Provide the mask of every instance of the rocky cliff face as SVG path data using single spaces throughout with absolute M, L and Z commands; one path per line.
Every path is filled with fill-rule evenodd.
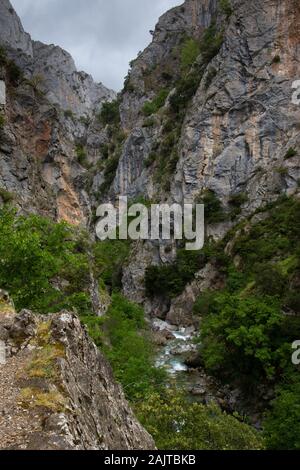
M 87 224 L 91 215 L 91 208 L 87 190 L 89 183 L 88 167 L 96 162 L 100 157 L 101 130 L 96 117 L 100 110 L 103 102 L 109 101 L 115 97 L 115 93 L 100 84 L 96 84 L 89 75 L 77 71 L 73 60 L 67 52 L 56 46 L 43 44 L 32 40 L 24 31 L 20 21 L 8 0 L 3 0 L 0 5 L 0 35 L 1 55 L 0 74 L 2 115 L 6 118 L 0 130 L 0 187 L 10 195 L 23 211 L 35 211 L 60 220 L 64 219 L 73 224 Z
M 167 99 L 165 107 L 156 114 L 152 124 L 146 123 L 142 110 L 142 105 L 164 87 L 169 91 L 169 99 L 178 87 L 178 80 L 183 74 L 180 67 L 180 54 L 177 49 L 185 36 L 201 41 L 207 28 L 215 28 L 215 37 L 220 34 L 221 41 L 219 50 L 207 57 L 203 49 L 197 58 L 198 83 L 191 99 L 186 105 L 178 143 L 178 157 L 173 174 L 169 195 L 172 200 L 180 201 L 193 199 L 204 189 L 212 189 L 226 206 L 231 196 L 241 192 L 247 192 L 249 201 L 244 210 L 252 211 L 281 192 L 292 192 L 296 190 L 299 173 L 299 158 L 283 159 L 290 147 L 297 149 L 299 142 L 299 107 L 292 103 L 292 84 L 299 76 L 298 56 L 300 39 L 296 27 L 299 20 L 299 4 L 295 1 L 274 1 L 268 0 L 247 2 L 240 0 L 225 2 L 197 0 L 187 0 L 183 6 L 173 9 L 161 18 L 155 30 L 152 44 L 134 61 L 120 105 L 122 125 L 131 131 L 123 152 L 114 184 L 115 191 L 136 194 L 142 191 L 151 198 L 160 188 L 152 179 L 158 162 L 154 162 L 147 170 L 143 164 L 157 140 L 165 138 L 162 132 L 169 104 Z M 227 13 L 224 4 L 231 10 Z
M 293 195 L 299 193 L 300 164 L 299 159 L 300 134 L 299 129 L 300 107 L 292 101 L 294 82 L 300 77 L 299 60 L 300 37 L 297 28 L 300 17 L 299 2 L 274 0 L 217 2 L 213 0 L 186 0 L 183 6 L 173 9 L 161 18 L 154 33 L 151 45 L 134 61 L 121 97 L 120 111 L 122 125 L 129 135 L 123 149 L 113 186 L 114 193 L 126 194 L 131 197 L 142 195 L 147 198 L 181 202 L 197 200 L 205 191 L 212 191 L 222 203 L 224 210 L 230 212 L 234 201 L 240 200 L 241 218 L 252 213 L 281 194 Z M 134 261 L 125 274 L 125 290 L 136 300 L 142 296 L 143 274 Z M 199 54 L 189 72 L 182 67 L 182 51 L 188 38 L 200 44 Z M 224 236 L 232 224 L 231 220 L 208 226 L 207 234 L 218 239 Z M 166 90 L 167 99 L 160 108 L 145 115 L 144 103 L 158 97 L 161 90 Z M 153 263 L 166 261 L 157 250 Z
M 114 380 L 111 369 L 106 360 L 89 338 L 77 317 L 69 312 L 43 317 L 24 310 L 17 316 L 5 293 L 0 292 L 0 343 L 5 346 L 5 360 L 0 361 L 0 432 L 1 436 L 0 449 L 65 450 L 99 450 L 154 449 L 155 445 L 151 437 L 136 420 L 119 385 Z

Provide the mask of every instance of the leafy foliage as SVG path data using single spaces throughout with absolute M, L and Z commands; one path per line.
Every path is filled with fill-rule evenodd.
M 135 406 L 136 413 L 140 421 L 153 436 L 157 446 L 161 450 L 260 450 L 264 448 L 264 443 L 262 437 L 251 427 L 232 416 L 227 415 L 220 410 L 217 406 L 212 404 L 207 406 L 200 404 L 188 402 L 180 392 L 171 389 L 162 394 L 155 393 L 151 395 L 145 400 Z
M 184 42 L 181 51 L 181 66 L 183 70 L 189 70 L 196 60 L 200 53 L 200 49 L 199 42 L 198 42 L 193 38 L 187 38 Z
M 5 205 L 13 201 L 14 197 L 14 195 L 10 192 L 3 188 L 0 188 L 0 197 Z
M 76 154 L 78 161 L 81 166 L 86 166 L 88 162 L 87 161 L 87 155 L 86 150 L 83 145 L 79 144 L 76 147 Z
M 99 117 L 100 122 L 104 125 L 118 125 L 120 121 L 119 102 L 118 100 L 115 100 L 111 102 L 107 102 L 103 104 L 100 112 Z
M 232 15 L 233 11 L 230 0 L 219 0 L 219 3 L 221 8 L 223 12 L 227 17 L 228 18 Z
M 146 336 L 146 327 L 143 309 L 137 305 L 130 302 L 119 294 L 114 293 L 112 297 L 112 303 L 108 311 L 106 316 L 102 321 L 103 327 L 106 337 L 109 342 L 109 346 L 102 344 L 106 354 L 112 365 L 115 376 L 123 386 L 127 398 L 131 400 L 138 400 L 155 390 L 159 390 L 164 382 L 165 372 L 153 366 L 153 348 L 149 339 L 149 331 Z
M 13 209 L 2 209 L 0 213 L 0 286 L 9 291 L 16 305 L 16 309 L 29 308 L 42 312 L 56 311 L 67 306 L 76 306 L 79 294 L 87 283 L 89 270 L 88 265 L 87 255 L 80 251 L 81 241 L 75 234 L 71 227 L 64 223 L 56 224 L 44 218 L 34 215 L 27 217 L 17 217 Z M 63 293 L 54 287 L 54 278 L 57 282 L 64 281 L 67 286 Z
M 120 289 L 122 286 L 122 277 L 123 267 L 129 257 L 130 251 L 130 240 L 105 240 L 107 241 L 97 242 L 94 246 L 93 251 L 95 270 L 95 274 L 104 281 L 107 287 L 113 290 Z
M 271 378 L 282 368 L 287 365 L 290 359 L 289 352 L 291 344 L 286 337 L 286 342 L 282 341 L 279 329 L 282 323 L 282 315 L 278 303 L 270 298 L 249 297 L 243 298 L 241 296 L 223 293 L 216 296 L 210 308 L 210 314 L 204 318 L 201 329 L 202 349 L 203 356 L 207 369 L 219 371 L 223 368 L 245 376 L 249 374 L 254 381 L 264 376 Z
M 5 117 L 1 112 L 0 114 L 0 131 L 4 128 L 5 122 Z
M 160 296 L 170 298 L 175 297 L 182 292 L 186 284 L 192 280 L 194 276 L 194 274 L 204 266 L 206 261 L 206 257 L 204 253 L 196 251 L 179 250 L 175 264 L 163 266 L 152 266 L 147 268 L 145 278 L 146 293 L 149 297 Z
M 142 110 L 145 116 L 150 116 L 158 112 L 159 109 L 164 105 L 169 93 L 169 89 L 162 89 L 155 98 L 151 101 L 147 101 L 144 105 Z
M 268 414 L 264 424 L 264 432 L 266 440 L 266 444 L 269 449 L 284 450 L 300 450 L 300 382 L 298 377 L 289 384 L 279 387 L 277 393 L 277 398 L 273 401 L 271 410 Z
M 223 43 L 224 39 L 223 33 L 218 31 L 216 23 L 212 22 L 210 26 L 206 29 L 201 40 L 200 47 L 200 51 L 202 54 L 204 61 L 208 64 L 218 53 Z
M 221 202 L 216 195 L 212 190 L 207 190 L 197 199 L 197 203 L 204 204 L 205 218 L 206 222 L 210 224 L 224 221 L 226 218 Z

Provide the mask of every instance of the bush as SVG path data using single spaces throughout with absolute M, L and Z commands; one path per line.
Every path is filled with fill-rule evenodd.
M 199 86 L 200 82 L 202 78 L 202 74 L 198 70 L 194 70 L 187 75 L 180 79 L 176 87 L 176 91 L 170 97 L 170 106 L 171 110 L 175 115 L 179 115 L 179 118 L 182 123 L 187 106 L 190 101 L 194 96 Z
M 51 311 L 59 311 L 67 302 L 69 307 L 74 304 L 68 298 L 83 291 L 89 285 L 89 265 L 87 257 L 79 248 L 82 243 L 71 227 L 64 223 L 56 224 L 40 216 L 18 217 L 12 209 L 1 209 L 0 214 L 0 285 L 10 293 L 15 303 L 17 310 L 27 308 L 44 313 Z M 53 285 L 54 278 L 57 284 L 63 281 L 61 290 L 56 289 Z M 77 297 L 74 306 L 79 302 Z
M 1 112 L 0 115 L 0 131 L 3 130 L 3 129 L 5 125 L 5 117 Z
M 187 401 L 183 395 L 176 390 L 171 389 L 162 394 L 154 393 L 135 406 L 136 415 L 142 424 L 153 437 L 159 450 L 174 450 L 178 451 L 187 450 L 260 450 L 264 448 L 264 441 L 258 432 L 246 424 L 223 412 L 215 404 L 204 405 Z
M 272 403 L 272 409 L 268 414 L 264 424 L 264 433 L 266 441 L 266 445 L 268 449 L 285 450 L 300 450 L 300 382 L 297 376 L 294 381 L 279 388 L 277 392 L 277 397 Z
M 206 257 L 204 253 L 196 251 L 179 250 L 177 256 L 176 262 L 172 265 L 160 266 L 152 266 L 147 268 L 145 276 L 145 282 L 146 292 L 149 297 L 159 297 L 161 296 L 170 299 L 180 294 L 188 283 L 192 281 L 196 272 L 203 268 L 206 262 Z
M 217 223 L 224 221 L 226 217 L 220 201 L 212 190 L 207 190 L 197 199 L 197 203 L 204 204 L 205 208 L 205 218 L 206 222 L 210 224 Z
M 245 297 L 226 293 L 215 295 L 208 317 L 204 317 L 201 330 L 202 352 L 205 363 L 208 370 L 220 373 L 222 369 L 228 372 L 250 378 L 254 383 L 265 378 L 272 379 L 285 366 L 290 363 L 290 343 L 288 338 L 282 338 L 278 332 L 284 321 L 280 308 L 280 304 L 270 297 L 263 298 L 251 296 Z
M 10 83 L 14 86 L 18 86 L 23 79 L 24 78 L 22 70 L 12 61 L 9 61 L 7 65 L 7 70 L 8 76 Z
M 83 147 L 84 146 L 80 144 L 76 146 L 76 154 L 78 161 L 78 163 L 82 166 L 86 166 L 88 163 L 87 158 L 87 154 L 85 148 Z
M 122 288 L 122 279 L 123 267 L 129 257 L 131 244 L 129 240 L 106 240 L 104 241 L 95 243 L 93 250 L 94 263 L 95 267 L 95 274 L 103 280 L 106 285 L 113 290 Z
M 187 38 L 184 42 L 184 43 L 181 50 L 181 66 L 184 71 L 188 71 L 194 63 L 199 55 L 200 53 L 200 49 L 199 42 L 198 42 L 193 38 Z
M 289 149 L 285 155 L 286 156 L 283 158 L 288 159 L 295 157 L 296 156 L 298 152 L 293 148 L 289 148 Z
M 260 294 L 282 298 L 284 293 L 287 288 L 287 280 L 285 276 L 279 271 L 279 269 L 270 264 L 259 264 L 256 268 L 257 272 L 255 278 L 257 290 Z
M 0 197 L 5 205 L 13 201 L 14 199 L 14 195 L 10 192 L 4 189 L 5 188 L 0 188 Z
M 204 61 L 208 64 L 219 52 L 224 40 L 223 33 L 218 32 L 216 23 L 212 22 L 210 26 L 206 29 L 201 40 L 200 47 L 200 51 L 202 54 Z
M 119 294 L 113 294 L 112 299 L 112 303 L 104 320 L 104 330 L 108 336 L 111 347 L 104 347 L 106 354 L 112 365 L 115 376 L 121 383 L 127 398 L 131 400 L 139 400 L 155 390 L 159 390 L 164 382 L 165 376 L 165 372 L 154 366 L 153 347 L 148 339 L 149 331 L 146 336 L 143 332 L 146 328 L 143 309 L 135 304 L 130 302 Z
M 5 66 L 7 63 L 7 54 L 5 48 L 2 46 L 0 46 L 0 66 Z
M 170 90 L 164 89 L 159 92 L 159 94 L 151 101 L 149 101 L 145 103 L 142 109 L 144 115 L 146 116 L 150 116 L 153 114 L 157 113 L 160 108 L 163 107 L 168 96 Z
M 241 233 L 237 239 L 233 249 L 233 256 L 238 255 L 242 258 L 243 265 L 243 269 L 249 273 L 253 273 L 253 266 L 268 262 L 274 259 L 286 259 L 289 255 L 293 255 L 298 247 L 300 228 L 300 203 L 295 199 L 284 198 L 283 200 L 279 200 L 269 211 L 269 215 L 262 221 L 253 225 L 249 231 L 245 231 L 241 230 Z
M 223 12 L 226 16 L 228 18 L 232 15 L 233 11 L 230 1 L 231 0 L 220 0 L 220 6 Z
M 99 117 L 100 122 L 104 125 L 118 125 L 120 121 L 119 101 L 117 100 L 113 100 L 115 101 L 104 103 L 100 112 Z

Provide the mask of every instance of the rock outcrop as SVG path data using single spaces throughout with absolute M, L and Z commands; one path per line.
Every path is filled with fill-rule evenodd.
M 78 72 L 71 56 L 59 47 L 34 41 L 25 33 L 21 23 L 9 0 L 0 2 L 0 78 L 1 104 L 4 121 L 0 129 L 0 188 L 6 191 L 23 212 L 37 212 L 57 220 L 65 220 L 73 224 L 89 225 L 92 211 L 89 192 L 91 175 L 88 170 L 101 159 L 100 145 L 103 140 L 103 131 L 98 121 L 97 116 L 103 103 L 112 100 L 116 94 L 102 85 L 94 82 L 92 77 L 83 72 Z
M 184 4 L 171 10 L 161 17 L 153 35 L 153 42 L 133 63 L 120 99 L 121 123 L 128 136 L 123 148 L 110 196 L 121 193 L 132 198 L 142 196 L 147 199 L 182 203 L 194 201 L 206 191 L 212 191 L 221 202 L 225 212 L 230 213 L 236 203 L 239 207 L 234 223 L 282 195 L 290 196 L 299 193 L 300 165 L 300 134 L 299 130 L 300 108 L 298 100 L 294 100 L 296 83 L 300 76 L 299 57 L 300 39 L 299 30 L 300 8 L 298 0 L 262 0 L 220 2 L 213 0 L 186 0 Z M 126 268 L 125 291 L 132 299 L 143 297 L 140 281 L 146 258 L 137 266 L 135 258 Z M 192 68 L 192 84 L 186 81 L 187 72 L 182 69 L 181 60 L 182 45 L 188 38 L 203 46 Z M 167 90 L 168 96 L 165 103 L 149 117 L 145 116 L 143 105 L 158 96 L 161 90 Z M 191 86 L 195 86 L 195 91 L 178 114 L 170 113 L 170 102 L 179 89 L 184 90 L 176 97 L 178 105 Z M 232 226 L 229 216 L 229 222 L 207 226 L 207 235 L 220 240 Z M 166 263 L 159 251 L 154 249 L 153 264 Z M 182 80 L 188 88 L 182 88 Z M 129 287 L 127 279 L 133 280 Z
M 0 294 L 0 342 L 5 345 L 6 354 L 5 361 L 0 362 L 0 448 L 15 450 L 125 450 L 154 449 L 155 445 L 151 437 L 136 420 L 125 398 L 120 386 L 114 380 L 111 369 L 105 358 L 93 343 L 75 315 L 69 312 L 46 316 L 35 315 L 25 310 L 16 315 L 5 293 Z

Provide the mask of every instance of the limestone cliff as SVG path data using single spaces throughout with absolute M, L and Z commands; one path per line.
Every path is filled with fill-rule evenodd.
M 43 317 L 24 310 L 18 316 L 7 298 L 1 290 L 0 295 L 0 343 L 5 346 L 5 360 L 0 361 L 0 449 L 29 450 L 125 450 L 154 449 L 155 445 L 151 437 L 136 420 L 125 398 L 120 386 L 114 380 L 111 369 L 104 357 L 90 339 L 76 316 L 68 312 Z
M 77 71 L 72 57 L 58 46 L 43 44 L 32 40 L 24 30 L 18 17 L 8 0 L 0 2 L 0 39 L 1 53 L 0 66 L 1 110 L 4 120 L 0 129 L 0 188 L 8 194 L 23 211 L 36 211 L 59 220 L 63 219 L 74 224 L 87 224 L 91 216 L 91 208 L 87 190 L 89 186 L 88 167 L 96 162 L 100 157 L 101 129 L 96 116 L 99 112 L 103 103 L 116 97 L 114 92 L 93 81 L 92 77 L 83 72 Z
M 133 63 L 120 100 L 121 124 L 129 135 L 123 147 L 111 194 L 126 194 L 133 198 L 142 195 L 146 198 L 179 202 L 196 200 L 207 191 L 212 191 L 222 203 L 224 210 L 230 212 L 235 201 L 239 201 L 239 215 L 236 219 L 208 225 L 207 232 L 210 237 L 221 238 L 233 224 L 282 194 L 292 195 L 299 193 L 300 163 L 299 159 L 300 139 L 299 127 L 300 107 L 291 99 L 295 93 L 294 82 L 300 78 L 299 57 L 300 37 L 298 31 L 300 12 L 299 2 L 295 0 L 233 0 L 229 2 L 210 0 L 186 0 L 182 6 L 173 9 L 161 17 L 153 35 L 153 42 Z M 124 275 L 125 292 L 138 302 L 143 299 L 143 263 L 133 260 Z M 200 45 L 198 55 L 190 70 L 183 69 L 182 52 L 187 41 Z M 173 256 L 145 245 L 139 248 L 138 259 L 147 259 L 149 251 L 154 250 L 153 263 L 171 261 Z M 166 100 L 156 105 L 162 89 L 167 94 Z M 148 101 L 150 109 L 144 106 Z

